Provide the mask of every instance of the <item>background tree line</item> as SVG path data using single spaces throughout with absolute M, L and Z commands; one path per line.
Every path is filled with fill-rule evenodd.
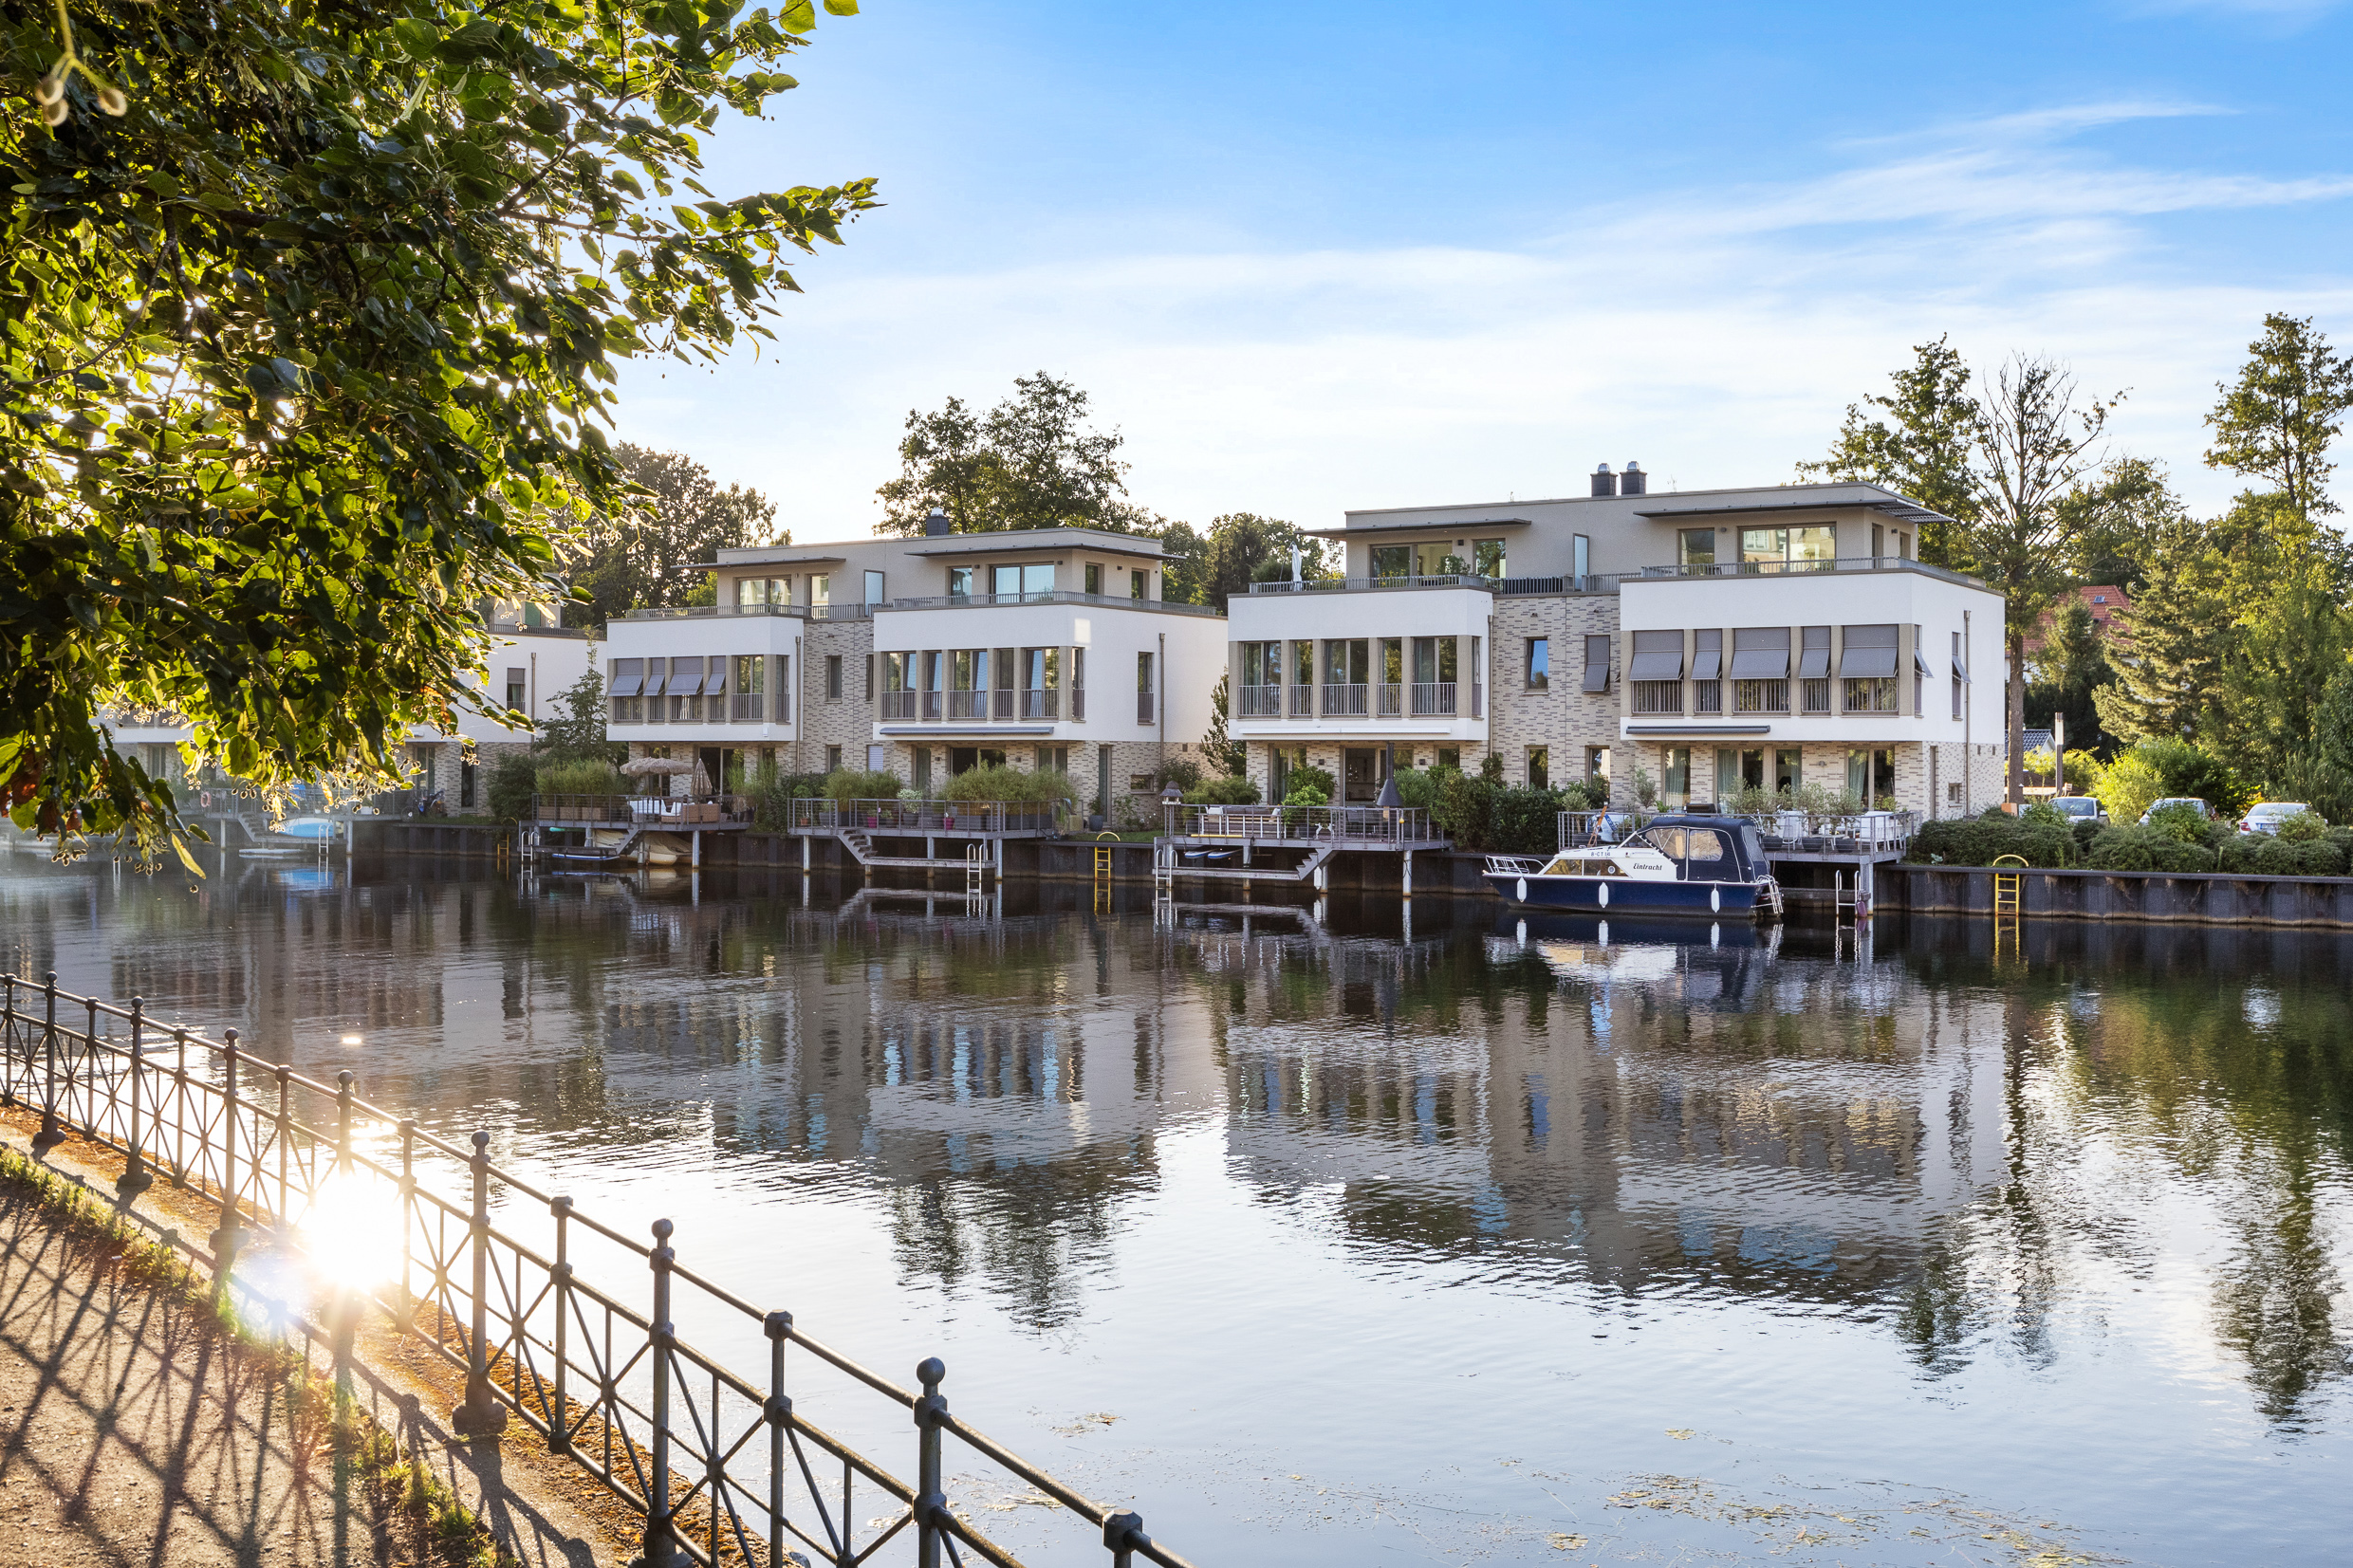
M 1921 559 L 1977 576 L 2005 593 L 2011 795 L 2023 782 L 2022 729 L 2065 713 L 2069 736 L 2109 761 L 2130 747 L 2178 758 L 2152 743 L 2184 743 L 2268 798 L 2307 801 L 2337 821 L 2353 814 L 2353 549 L 2333 523 L 2330 452 L 2353 397 L 2353 369 L 2307 318 L 2270 314 L 2235 380 L 2217 386 L 2203 462 L 2251 482 L 2218 516 L 2194 517 L 2158 462 L 2103 447 L 2107 420 L 2123 397 L 2084 397 L 2063 365 L 2021 354 L 1988 375 L 1974 375 L 1944 338 L 1918 345 L 1889 389 L 1850 407 L 1829 452 L 1801 474 L 1881 483 L 1955 520 L 1920 530 Z M 2099 634 L 2075 587 L 2121 585 L 2131 600 L 2112 643 Z

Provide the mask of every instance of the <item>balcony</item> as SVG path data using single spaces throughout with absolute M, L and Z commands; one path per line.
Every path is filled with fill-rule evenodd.
M 1326 717 L 1359 717 L 1367 715 L 1369 687 L 1364 684 L 1327 684 L 1324 687 L 1323 712 Z
M 633 622 L 746 618 L 784 618 L 809 620 L 860 620 L 869 618 L 873 605 L 843 603 L 812 606 L 794 604 L 698 605 L 631 609 L 613 618 Z
M 1621 581 L 1719 579 L 1729 577 L 1788 577 L 1836 573 L 1900 571 L 1917 573 L 1961 585 L 1981 588 L 1988 586 L 1980 580 L 1950 569 L 1909 559 L 1881 556 L 1877 557 L 1843 557 L 1807 561 L 1776 561 L 1689 563 L 1646 567 L 1638 574 L 1624 574 Z
M 913 691 L 885 691 L 880 694 L 880 716 L 886 720 L 892 719 L 912 720 L 916 716 L 917 693 Z
M 1307 684 L 1295 684 L 1290 687 L 1290 713 L 1292 717 L 1310 718 L 1314 717 L 1314 687 Z
M 985 720 L 989 717 L 990 692 L 986 690 L 951 691 L 947 695 L 947 717 L 952 720 Z
M 1417 717 L 1427 716 L 1454 717 L 1457 710 L 1458 682 L 1415 683 L 1410 687 L 1412 713 Z
M 1265 685 L 1244 685 L 1235 690 L 1235 715 L 1239 717 L 1280 717 L 1282 713 L 1282 688 L 1280 684 Z
M 1051 688 L 1026 689 L 1022 692 L 1021 710 L 1024 720 L 1056 720 L 1059 716 L 1059 691 Z
M 1074 687 L 1069 693 L 1069 719 L 1074 722 L 1083 722 L 1085 718 L 1085 692 L 1084 687 Z
M 1222 618 L 1215 607 L 1059 590 L 1020 593 L 956 595 L 898 599 L 877 608 L 899 611 L 982 608 L 1031 605 L 1065 604 Z

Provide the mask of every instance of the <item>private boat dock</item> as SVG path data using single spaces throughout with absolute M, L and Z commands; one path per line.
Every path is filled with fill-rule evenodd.
M 704 834 L 741 833 L 752 823 L 749 801 L 733 796 L 534 795 L 530 816 L 518 823 L 518 839 L 524 858 L 602 868 L 623 863 L 670 865 L 683 858 L 691 870 L 702 867 Z
M 1840 917 L 1867 918 L 1876 900 L 1876 870 L 1901 860 L 1919 821 L 1916 813 L 1881 811 L 1825 816 L 1793 809 L 1743 816 L 1759 835 L 1762 857 L 1785 897 L 1796 901 L 1830 903 Z M 1557 843 L 1562 850 L 1620 842 L 1661 813 L 1649 810 L 1559 813 Z M 1793 884 L 1786 868 L 1827 867 L 1828 886 L 1819 885 L 1824 873 L 1809 869 Z
M 1452 849 L 1451 840 L 1437 831 L 1425 809 L 1377 805 L 1308 806 L 1246 805 L 1193 805 L 1171 802 L 1163 804 L 1163 832 L 1155 841 L 1155 890 L 1169 893 L 1176 880 L 1188 878 L 1309 884 L 1319 893 L 1328 890 L 1330 862 L 1343 855 L 1399 858 L 1403 896 L 1412 896 L 1415 854 Z
M 782 831 L 801 841 L 801 870 L 812 869 L 811 845 L 820 839 L 836 841 L 862 870 L 963 871 L 972 878 L 985 874 L 1002 879 L 1008 841 L 1050 839 L 1059 834 L 1055 809 L 1051 802 L 969 802 L 900 799 L 845 800 L 811 799 L 793 802 Z M 943 843 L 955 852 L 942 855 Z M 909 853 L 919 842 L 921 854 Z

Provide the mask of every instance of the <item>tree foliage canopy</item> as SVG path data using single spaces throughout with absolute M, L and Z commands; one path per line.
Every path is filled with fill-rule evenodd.
M 99 715 L 113 706 L 173 709 L 192 722 L 198 750 L 265 784 L 351 766 L 380 768 L 411 723 L 446 723 L 485 644 L 473 603 L 535 594 L 552 570 L 551 529 L 617 499 L 617 465 L 601 436 L 619 355 L 713 356 L 761 323 L 794 280 L 785 266 L 873 202 L 869 180 L 719 200 L 696 181 L 700 138 L 725 111 L 754 116 L 793 80 L 777 69 L 815 21 L 806 0 L 774 12 L 625 0 L 526 0 L 476 13 L 427 0 L 97 0 L 70 5 L 75 48 L 109 83 L 76 75 L 54 104 L 0 120 L 0 155 L 16 195 L 0 261 L 0 791 L 21 823 L 69 832 L 121 830 L 151 849 L 174 831 L 170 791 L 108 744 Z M 49 5 L 0 0 L 9 77 L 33 83 L 65 48 Z
M 1126 464 L 1117 456 L 1124 439 L 1119 431 L 1100 432 L 1088 424 L 1086 392 L 1042 370 L 1032 377 L 1015 378 L 1014 392 L 983 415 L 953 396 L 936 412 L 909 411 L 899 450 L 901 474 L 878 489 L 885 509 L 881 532 L 918 535 L 931 509 L 941 509 L 956 533 L 1075 526 L 1131 527 L 1137 519 L 1124 503 Z
M 758 490 L 735 485 L 721 489 L 704 465 L 684 454 L 623 443 L 615 450 L 620 472 L 632 489 L 612 507 L 598 511 L 583 530 L 580 563 L 568 573 L 572 588 L 588 596 L 587 619 L 599 626 L 627 609 L 683 605 L 705 581 L 703 575 L 681 569 L 711 559 L 716 550 L 758 544 L 789 544 L 789 532 L 772 532 L 776 507 Z
M 2263 336 L 2249 345 L 2250 358 L 2234 383 L 2217 386 L 2219 400 L 2205 421 L 2215 436 L 2204 458 L 2207 464 L 2268 482 L 2306 523 L 2337 509 L 2324 488 L 2333 469 L 2325 451 L 2341 431 L 2342 415 L 2353 403 L 2353 362 L 2330 348 L 2325 338 L 2314 330 L 2312 319 L 2271 313 L 2265 317 Z

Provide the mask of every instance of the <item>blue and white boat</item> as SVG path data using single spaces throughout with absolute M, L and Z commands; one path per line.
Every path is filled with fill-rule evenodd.
M 1532 858 L 1490 856 L 1483 873 L 1491 885 L 1514 907 L 1604 912 L 1610 916 L 1653 914 L 1688 916 L 1781 910 L 1779 888 L 1766 868 L 1762 843 L 1753 825 L 1741 818 L 1697 814 L 1658 816 L 1620 842 L 1564 849 L 1547 861 Z

